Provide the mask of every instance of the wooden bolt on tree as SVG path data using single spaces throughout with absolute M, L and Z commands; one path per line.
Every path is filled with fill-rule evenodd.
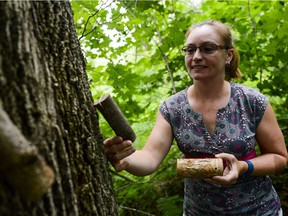
M 136 135 L 135 133 L 129 124 L 127 120 L 122 112 L 116 103 L 109 94 L 108 94 L 101 96 L 101 97 L 94 105 L 102 114 L 117 136 L 121 136 L 124 140 L 131 140 L 133 143 L 136 139 Z
M 95 111 L 86 73 L 85 66 L 73 22 L 73 15 L 69 1 L 0 1 L 0 166 L 0 216 L 79 216 L 118 215 L 116 202 L 109 173 L 108 164 L 103 150 L 102 139 L 98 123 L 98 117 Z

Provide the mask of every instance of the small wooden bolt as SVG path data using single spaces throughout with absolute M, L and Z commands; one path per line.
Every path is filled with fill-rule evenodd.
M 101 113 L 106 120 L 117 136 L 121 136 L 124 140 L 130 140 L 134 142 L 136 138 L 136 135 L 126 119 L 118 106 L 109 94 L 106 94 L 101 97 L 94 105 Z
M 179 177 L 188 178 L 210 178 L 214 176 L 222 176 L 224 168 L 223 164 L 223 160 L 220 158 L 207 158 L 205 159 L 178 159 L 177 162 L 177 174 Z

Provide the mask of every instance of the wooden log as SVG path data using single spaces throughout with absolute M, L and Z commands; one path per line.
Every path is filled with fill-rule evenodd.
M 214 176 L 222 176 L 224 168 L 223 164 L 223 160 L 220 158 L 208 158 L 204 159 L 178 159 L 177 162 L 177 174 L 179 177 L 188 178 L 198 178 L 196 179 L 205 178 L 210 178 Z
M 106 120 L 117 136 L 121 136 L 124 140 L 131 140 L 133 143 L 136 139 L 136 135 L 131 127 L 125 117 L 116 103 L 109 94 L 106 94 L 101 97 L 94 105 L 101 113 Z
M 36 146 L 29 142 L 18 128 L 12 121 L 8 115 L 4 110 L 0 100 L 0 171 L 0 175 L 3 175 L 7 181 L 21 196 L 25 201 L 35 201 L 41 199 L 44 194 L 49 190 L 54 181 L 55 177 L 52 168 L 47 165 L 43 157 L 39 154 Z

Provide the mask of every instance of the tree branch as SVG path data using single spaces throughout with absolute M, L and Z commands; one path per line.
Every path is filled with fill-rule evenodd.
M 123 15 L 121 14 L 120 14 L 112 18 L 113 19 L 109 22 L 98 23 L 98 25 L 93 27 L 91 30 L 86 33 L 85 33 L 89 20 L 99 12 L 103 4 L 102 4 L 99 10 L 96 11 L 93 15 L 89 16 L 89 17 L 86 22 L 85 25 L 84 29 L 81 36 L 79 37 L 79 41 L 84 37 L 85 37 L 91 33 L 100 25 L 105 25 L 111 23 L 117 19 L 121 16 Z M 127 9 L 133 5 L 134 4 L 134 0 L 132 3 L 128 5 L 125 9 Z M 114 1 L 113 1 L 108 5 L 104 8 L 104 9 L 111 5 Z
M 39 155 L 36 147 L 32 145 L 26 139 L 21 132 L 13 123 L 6 112 L 3 110 L 2 105 L 0 100 L 0 103 L 0 173 L 5 177 L 7 181 L 24 199 L 28 201 L 32 201 L 40 199 L 48 190 L 54 181 L 54 174 L 51 168 L 47 166 L 44 159 Z
M 84 34 L 87 28 L 87 26 L 89 22 L 90 19 L 99 13 L 102 8 L 103 5 L 107 3 L 108 0 L 104 3 L 105 2 L 103 2 L 98 10 L 96 10 L 93 14 L 89 16 L 86 22 L 83 30 L 81 35 L 79 39 L 80 40 L 84 37 L 91 33 L 96 27 L 89 31 L 88 33 Z M 111 2 L 111 3 L 107 5 L 104 9 L 110 6 L 114 1 Z
M 161 53 L 162 55 L 167 69 L 170 77 L 173 91 L 173 93 L 176 93 L 176 89 L 174 80 L 172 71 L 171 70 L 169 66 L 168 55 L 167 57 L 166 53 L 163 52 L 161 48 L 155 40 L 155 39 L 152 38 L 152 39 L 155 43 L 157 47 Z M 162 43 L 162 39 L 161 35 L 159 31 L 157 31 L 158 35 L 158 36 L 160 43 Z
M 151 214 L 137 209 L 124 206 L 120 206 L 120 208 L 121 208 L 131 211 L 146 215 L 151 216 L 156 216 L 153 214 Z
M 255 40 L 256 44 L 257 43 L 256 38 L 257 40 L 257 30 L 256 23 L 255 23 L 251 14 L 250 5 L 250 0 L 248 0 L 248 14 L 253 28 Z M 258 62 L 260 73 L 260 83 L 262 83 L 262 78 L 263 70 L 260 63 L 260 59 L 258 49 L 257 47 L 259 46 L 255 46 L 256 56 Z
M 110 172 L 115 175 L 122 178 L 127 181 L 130 182 L 136 183 L 134 182 L 136 181 L 134 181 L 129 178 L 125 176 L 120 174 L 112 169 L 110 169 Z

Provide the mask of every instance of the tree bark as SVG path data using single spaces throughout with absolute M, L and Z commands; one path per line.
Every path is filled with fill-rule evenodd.
M 25 139 L 29 142 L 29 146 L 36 149 L 48 166 L 52 168 L 55 178 L 54 184 L 40 200 L 30 201 L 23 196 L 11 183 L 8 173 L 12 168 L 8 166 L 0 170 L 0 215 L 27 216 L 53 216 L 118 215 L 116 202 L 106 158 L 103 150 L 102 139 L 98 123 L 98 117 L 93 107 L 93 100 L 91 95 L 87 76 L 85 72 L 85 63 L 82 55 L 74 26 L 71 6 L 68 1 L 38 1 L 1 1 L 0 6 L 0 100 L 3 111 L 7 113 L 11 121 Z M 23 171 L 21 162 L 13 165 L 18 166 L 18 170 Z

